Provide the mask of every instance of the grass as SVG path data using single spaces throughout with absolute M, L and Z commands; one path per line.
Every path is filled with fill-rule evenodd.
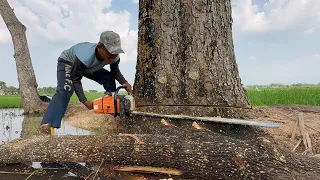
M 298 104 L 303 105 L 320 106 L 320 87 L 289 87 L 287 88 L 265 88 L 257 90 L 258 89 L 247 89 L 248 95 L 250 99 L 251 104 L 254 106 L 272 105 L 277 104 Z
M 20 95 L 0 95 L 0 108 L 16 108 L 21 107 L 21 99 Z M 97 98 L 101 97 L 104 95 L 101 91 L 99 94 L 99 92 L 97 93 L 85 93 L 88 100 L 92 101 Z M 79 102 L 78 98 L 75 93 L 71 96 L 70 103 L 74 103 Z M 46 94 L 49 96 L 53 96 L 53 94 Z
M 263 88 L 258 90 L 253 88 L 247 90 L 250 101 L 253 106 L 273 105 L 276 104 L 296 104 L 316 106 L 320 106 L 320 87 L 288 87 L 286 88 Z M 6 96 L 0 96 L 0 108 L 11 107 L 20 107 L 21 101 L 19 95 L 8 95 Z M 86 93 L 87 99 L 91 101 L 104 95 L 102 92 L 100 93 Z M 75 93 L 71 98 L 70 103 L 74 103 L 79 101 Z M 53 94 L 49 94 L 50 97 Z
M 0 98 L 0 107 L 4 108 L 7 107 L 20 107 L 21 101 L 21 100 L 19 95 L 1 95 Z

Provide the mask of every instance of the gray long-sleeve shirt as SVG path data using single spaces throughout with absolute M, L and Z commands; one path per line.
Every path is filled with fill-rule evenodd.
M 61 58 L 72 63 L 72 68 L 71 75 L 73 82 L 74 90 L 78 97 L 80 102 L 84 103 L 87 99 L 83 91 L 81 80 L 85 73 L 93 73 L 103 68 L 107 63 L 101 60 L 96 57 L 96 48 L 97 44 L 85 42 L 84 43 L 80 43 L 73 46 L 70 49 L 63 51 L 59 58 Z M 121 84 L 125 84 L 126 80 L 120 71 L 119 66 L 120 58 L 121 57 L 117 56 L 110 65 L 111 71 L 115 73 L 115 79 Z

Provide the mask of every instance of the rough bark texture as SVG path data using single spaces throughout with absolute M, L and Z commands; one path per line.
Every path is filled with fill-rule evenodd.
M 36 137 L 32 139 L 22 140 L 6 145 L 1 146 L 0 151 L 0 163 L 16 163 L 28 161 L 42 162 L 46 161 L 53 162 L 87 162 L 98 163 L 102 161 L 105 163 L 114 163 L 120 165 L 136 165 L 175 168 L 183 171 L 182 177 L 193 179 L 320 179 L 320 159 L 301 156 L 293 156 L 273 146 L 273 142 L 263 138 L 253 138 L 245 141 L 216 133 L 212 134 L 195 132 L 190 136 L 177 131 L 175 135 L 168 136 L 158 135 L 123 135 L 83 136 L 47 137 Z
M 134 92 L 138 106 L 145 105 L 212 105 L 222 107 L 238 106 L 249 107 L 250 105 L 245 89 L 242 86 L 235 57 L 232 36 L 232 28 L 231 5 L 230 0 L 210 0 L 206 1 L 194 0 L 140 0 L 139 11 L 138 56 L 136 76 L 134 86 Z
M 0 12 L 3 19 L 11 35 L 14 47 L 14 57 L 16 61 L 16 64 L 18 76 L 19 86 L 22 99 L 22 106 L 24 109 L 25 113 L 32 113 L 41 109 L 43 109 L 42 104 L 37 91 L 37 85 L 36 78 L 34 73 L 29 51 L 28 46 L 26 35 L 26 27 L 19 21 L 15 15 L 13 10 L 8 3 L 7 0 L 0 0 Z

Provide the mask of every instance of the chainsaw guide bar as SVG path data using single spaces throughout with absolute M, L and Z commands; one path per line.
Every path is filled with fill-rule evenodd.
M 157 117 L 161 118 L 178 119 L 183 119 L 194 120 L 212 122 L 221 123 L 234 124 L 243 125 L 256 126 L 272 128 L 279 128 L 281 124 L 277 123 L 269 122 L 265 122 L 258 120 L 254 120 L 232 119 L 228 118 L 212 117 L 198 117 L 183 115 L 167 115 L 154 113 L 150 113 L 138 111 L 132 111 L 131 114 L 136 115 L 142 116 Z

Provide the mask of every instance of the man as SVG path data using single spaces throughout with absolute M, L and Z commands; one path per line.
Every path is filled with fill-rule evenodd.
M 127 87 L 128 92 L 132 92 L 132 87 L 123 76 L 119 69 L 119 65 L 120 59 L 119 54 L 124 52 L 121 47 L 121 43 L 120 36 L 116 33 L 112 31 L 106 31 L 101 34 L 99 43 L 91 43 L 87 42 L 79 43 L 64 51 L 63 51 L 58 59 L 57 72 L 57 79 L 58 83 L 56 92 L 49 104 L 40 125 L 40 132 L 48 133 L 49 127 L 54 128 L 60 128 L 61 120 L 65 113 L 72 95 L 74 91 L 78 97 L 80 102 L 84 104 L 89 109 L 93 109 L 93 103 L 87 99 L 83 91 L 81 80 L 84 77 L 88 78 L 95 81 L 103 86 L 107 93 L 115 92 L 116 88 L 116 80 L 122 85 Z M 110 72 L 103 68 L 106 64 L 110 64 Z

